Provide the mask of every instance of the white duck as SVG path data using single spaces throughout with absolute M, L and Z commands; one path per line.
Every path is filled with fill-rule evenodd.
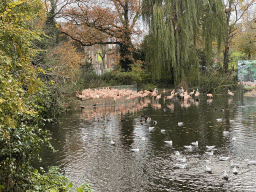
M 149 128 L 149 132 L 153 131 L 155 127 L 149 127 L 148 130 Z
M 177 161 L 185 163 L 186 161 L 186 157 L 182 157 L 184 158 L 177 158 Z
M 191 150 L 192 148 L 192 146 L 190 145 L 184 145 L 184 148 L 189 149 Z
M 173 166 L 176 168 L 185 169 L 187 165 L 188 164 L 180 164 L 178 163 Z
M 226 161 L 231 158 L 229 157 L 219 157 L 219 160 L 222 161 Z
M 211 155 L 212 157 L 213 153 L 213 150 L 209 152 L 208 151 L 204 152 L 208 155 Z
M 115 145 L 115 143 L 112 139 L 110 142 L 111 145 Z
M 172 145 L 173 141 L 172 143 L 172 140 L 168 141 L 163 141 L 166 143 L 170 145 Z
M 192 142 L 191 145 L 193 145 L 197 147 L 198 147 L 198 141 L 194 142 Z
M 246 162 L 247 160 L 248 165 L 256 165 L 256 161 L 254 160 L 245 159 Z
M 161 133 L 164 134 L 165 134 L 166 129 L 165 131 L 165 129 L 161 129 Z
M 139 148 L 134 148 L 136 149 L 131 149 L 131 151 L 135 152 L 139 152 Z
M 205 171 L 209 173 L 212 173 L 212 169 L 206 165 Z
M 227 170 L 224 170 L 223 179 L 228 180 L 228 175 L 226 171 Z
M 182 122 L 178 122 L 178 126 L 183 126 L 184 123 Z
M 229 131 L 223 131 L 223 136 L 227 136 L 229 133 Z
M 206 149 L 208 150 L 212 150 L 216 147 L 213 145 L 214 146 L 210 146 L 206 145 Z
M 232 171 L 234 174 L 238 174 L 238 171 L 235 165 Z

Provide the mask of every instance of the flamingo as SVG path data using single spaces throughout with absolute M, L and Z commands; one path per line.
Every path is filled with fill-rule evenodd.
M 235 94 L 229 90 L 228 91 L 228 95 L 233 96 Z
M 161 94 L 156 96 L 156 100 L 159 100 L 161 98 Z
M 208 93 L 207 96 L 208 97 L 212 98 L 214 96 L 210 93 Z

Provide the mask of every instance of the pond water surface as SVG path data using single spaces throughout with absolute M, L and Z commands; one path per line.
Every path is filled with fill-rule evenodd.
M 109 101 L 103 101 L 95 106 L 92 105 L 97 101 L 88 101 L 81 111 L 69 112 L 60 118 L 59 123 L 47 125 L 52 133 L 54 148 L 59 151 L 55 153 L 45 150 L 42 155 L 43 161 L 40 166 L 46 167 L 59 165 L 66 176 L 77 186 L 86 181 L 91 185 L 94 191 L 115 191 L 119 192 L 126 191 L 256 191 L 256 165 L 248 165 L 247 159 L 256 161 L 256 103 L 254 97 L 245 97 L 242 92 L 236 91 L 234 96 L 220 95 L 214 96 L 212 100 L 207 100 L 207 95 L 201 94 L 198 101 L 182 102 L 178 99 L 167 100 L 162 93 L 162 98 L 156 101 L 149 97 L 121 103 L 109 104 Z M 239 165 L 237 174 L 233 174 L 233 169 L 230 164 L 231 160 Z M 183 147 L 197 141 L 199 146 L 194 146 L 190 149 Z M 213 155 L 205 152 L 211 152 L 206 146 L 214 146 Z M 145 116 L 151 117 L 151 122 L 143 122 Z M 220 161 L 220 157 L 229 157 L 228 161 Z M 228 175 L 228 180 L 223 179 L 224 170 Z M 212 173 L 206 172 L 206 166 L 212 169 Z M 178 126 L 178 122 L 183 122 L 182 126 Z M 185 166 L 185 168 L 179 168 L 179 164 Z M 172 140 L 172 145 L 165 142 Z M 178 160 L 185 158 L 185 163 Z M 152 123 L 157 120 L 156 126 Z M 154 127 L 153 131 L 148 129 Z

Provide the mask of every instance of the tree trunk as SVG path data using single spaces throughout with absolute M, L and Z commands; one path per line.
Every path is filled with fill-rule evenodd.
M 132 46 L 130 33 L 129 26 L 129 20 L 128 13 L 129 9 L 128 5 L 128 1 L 125 1 L 124 10 L 124 23 L 123 27 L 124 33 L 123 41 L 120 44 L 120 65 L 122 69 L 126 72 L 131 70 L 131 64 L 133 63 L 132 58 Z
M 224 60 L 223 58 L 224 71 L 227 72 L 229 64 L 229 47 L 230 37 L 232 30 L 230 29 L 232 29 L 229 23 L 230 23 L 230 19 L 231 13 L 232 8 L 233 0 L 230 0 L 229 2 L 229 6 L 227 10 L 225 11 L 226 15 L 226 28 L 227 26 L 226 40 L 224 48 Z
M 224 52 L 223 53 L 224 57 L 223 61 L 224 69 L 225 73 L 228 69 L 229 61 L 229 42 L 228 41 L 230 40 L 227 40 L 224 47 Z
M 248 60 L 251 60 L 251 54 L 249 50 L 248 56 Z

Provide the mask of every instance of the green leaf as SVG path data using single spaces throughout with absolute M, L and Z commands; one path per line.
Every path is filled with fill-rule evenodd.
M 72 188 L 73 184 L 71 183 L 70 182 L 68 186 L 66 187 L 71 188 Z

